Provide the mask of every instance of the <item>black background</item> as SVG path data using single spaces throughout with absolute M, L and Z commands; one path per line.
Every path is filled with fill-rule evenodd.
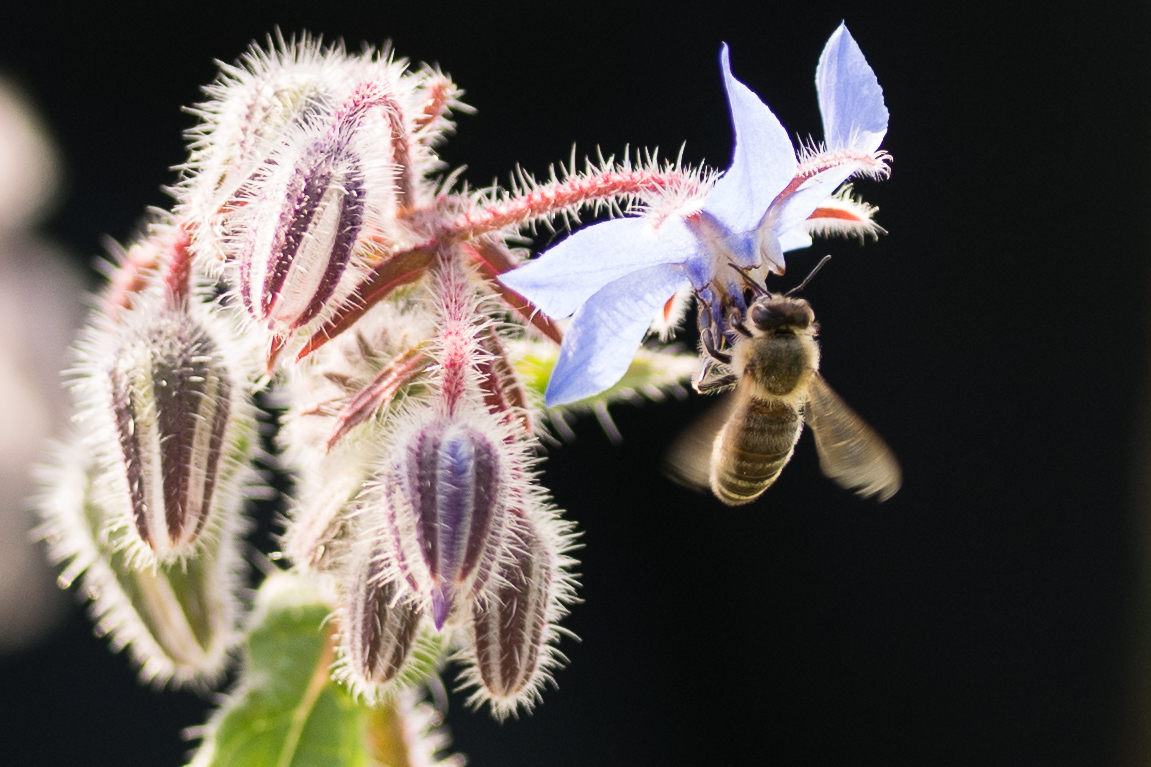
M 577 441 L 551 452 L 544 481 L 583 531 L 582 598 L 567 624 L 583 641 L 562 645 L 572 661 L 534 715 L 501 725 L 454 702 L 449 718 L 457 746 L 476 765 L 962 764 L 1134 764 L 1142 717 L 1137 670 L 1150 637 L 1140 634 L 1142 428 L 1146 384 L 1151 43 L 1148 14 L 1096 3 L 1058 14 L 952 4 L 698 3 L 685 10 L 661 3 L 498 5 L 282 2 L 256 9 L 235 3 L 159 4 L 134 12 L 28 3 L 0 10 L 0 66 L 41 106 L 71 169 L 69 192 L 45 232 L 87 258 L 100 252 L 101 235 L 127 239 L 147 205 L 162 206 L 192 118 L 181 111 L 216 74 L 213 59 L 232 60 L 275 26 L 343 38 L 353 48 L 391 38 L 401 56 L 442 64 L 479 112 L 464 117 L 442 155 L 480 186 L 520 165 L 539 174 L 571 153 L 644 146 L 725 168 L 732 139 L 716 57 L 722 40 L 732 45 L 733 71 L 769 104 L 792 134 L 821 134 L 812 76 L 823 42 L 844 18 L 879 77 L 892 118 L 885 146 L 894 157 L 890 181 L 858 185 L 889 233 L 876 244 L 826 240 L 788 260 L 798 275 L 826 251 L 837 256 L 806 292 L 822 322 L 825 377 L 885 436 L 904 462 L 905 486 L 884 506 L 858 500 L 821 477 L 809 437 L 775 488 L 753 507 L 733 510 L 670 485 L 658 471 L 663 448 L 704 404 L 695 399 L 614 411 L 625 443 L 613 446 L 591 418 L 579 423 Z M 178 732 L 202 720 L 208 702 L 193 695 L 138 688 L 125 657 L 109 654 L 77 606 L 64 628 L 36 648 L 0 661 L 0 762 L 24 765 L 179 765 L 188 747 Z

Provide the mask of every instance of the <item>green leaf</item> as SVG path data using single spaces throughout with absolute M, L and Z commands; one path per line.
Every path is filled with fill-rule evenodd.
M 366 767 L 375 763 L 369 750 L 369 730 L 376 715 L 330 678 L 330 667 L 334 658 L 331 627 L 323 624 L 331 610 L 316 587 L 304 577 L 280 573 L 270 576 L 258 592 L 251 630 L 245 644 L 245 664 L 239 687 L 205 726 L 204 740 L 191 763 L 192 767 Z

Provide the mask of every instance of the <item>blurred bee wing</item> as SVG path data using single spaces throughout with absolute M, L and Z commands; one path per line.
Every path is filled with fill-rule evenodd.
M 894 496 L 901 486 L 901 469 L 895 456 L 880 436 L 876 433 L 831 389 L 817 372 L 811 381 L 805 419 L 813 434 L 823 473 L 842 486 L 866 497 L 878 494 L 880 502 Z
M 734 394 L 724 394 L 720 400 L 683 431 L 671 445 L 664 457 L 663 472 L 676 483 L 701 491 L 710 491 L 710 469 L 712 453 L 716 437 L 728 420 L 735 401 Z

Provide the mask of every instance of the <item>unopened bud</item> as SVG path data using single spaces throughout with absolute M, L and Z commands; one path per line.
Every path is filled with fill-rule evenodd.
M 534 689 L 542 651 L 547 640 L 549 602 L 554 578 L 550 553 L 528 519 L 517 512 L 511 516 L 514 521 L 507 548 L 510 556 L 499 568 L 496 586 L 485 602 L 477 601 L 473 609 L 476 665 L 481 683 L 496 705 L 495 710 L 499 712 L 501 703 L 512 708 L 523 693 Z
M 236 387 L 219 347 L 203 324 L 183 308 L 162 307 L 145 323 L 128 323 L 113 358 L 113 366 L 109 374 L 111 391 L 110 404 L 121 453 L 120 469 L 126 480 L 132 520 L 139 538 L 163 561 L 187 554 L 204 529 L 212 513 L 229 428 L 235 417 L 233 402 Z
M 185 167 L 186 177 L 178 189 L 181 205 L 195 223 L 194 231 L 202 253 L 221 258 L 235 257 L 233 238 L 223 236 L 230 214 L 251 202 L 253 180 L 261 175 L 260 168 L 289 135 L 300 133 L 323 112 L 326 104 L 338 102 L 347 86 L 345 73 L 329 65 L 331 53 L 322 52 L 307 36 L 296 44 L 283 42 L 265 51 L 254 46 L 238 66 L 227 67 L 218 80 L 206 89 L 209 99 L 195 108 L 202 121 L 192 132 L 192 155 Z
M 347 148 L 333 145 L 334 140 L 326 136 L 309 143 L 295 163 L 275 169 L 254 209 L 240 257 L 240 288 L 245 305 L 256 320 L 267 321 L 270 328 L 281 332 L 294 330 L 320 314 L 335 291 L 348 265 L 364 220 L 366 191 L 360 164 Z
M 236 626 L 240 606 L 236 594 L 240 582 L 239 521 L 235 513 L 229 516 L 195 558 L 140 569 L 132 565 L 131 529 L 116 523 L 120 513 L 103 505 L 112 497 L 104 486 L 112 479 L 98 469 L 82 442 L 77 440 L 60 449 L 54 467 L 42 469 L 41 483 L 46 491 L 38 503 L 45 521 L 39 532 L 48 542 L 52 560 L 66 565 L 59 579 L 64 588 L 82 577 L 82 591 L 91 601 L 97 634 L 109 635 L 114 650 L 127 647 L 145 681 L 205 688 L 219 678 L 228 660 L 228 651 L 239 636 Z
M 410 604 L 401 601 L 399 591 L 395 584 L 383 579 L 378 553 L 366 547 L 354 566 L 354 582 L 348 594 L 343 617 L 343 644 L 349 670 L 364 681 L 374 685 L 390 682 L 397 676 L 407 659 L 417 635 L 421 616 Z
M 460 423 L 437 420 L 421 428 L 397 446 L 380 487 L 385 498 L 387 530 L 392 540 L 393 557 L 405 579 L 428 608 L 437 630 L 443 628 L 458 598 L 469 599 L 484 587 L 502 543 L 507 490 L 507 468 L 496 443 L 475 428 Z

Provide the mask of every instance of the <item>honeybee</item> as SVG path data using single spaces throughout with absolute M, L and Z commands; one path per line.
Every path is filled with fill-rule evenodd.
M 708 364 L 695 384 L 697 391 L 711 391 L 735 384 L 734 394 L 673 446 L 666 461 L 672 478 L 697 487 L 709 487 L 720 501 L 733 506 L 752 502 L 774 483 L 792 456 L 805 421 L 811 426 L 823 473 L 842 486 L 866 497 L 877 494 L 882 502 L 895 494 L 901 485 L 901 471 L 896 458 L 884 441 L 830 388 L 819 373 L 820 348 L 816 340 L 817 324 L 807 300 L 765 292 L 755 299 L 742 319 L 733 318 L 729 324 L 739 335 L 729 353 L 709 348 L 710 356 L 730 366 L 731 374 L 707 378 Z

